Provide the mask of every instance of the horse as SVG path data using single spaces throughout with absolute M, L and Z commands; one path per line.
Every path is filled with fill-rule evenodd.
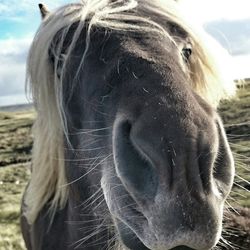
M 40 3 L 42 21 L 31 46 L 27 63 L 27 85 L 32 95 L 37 115 L 33 128 L 34 139 L 31 178 L 24 194 L 21 211 L 21 229 L 28 250 L 105 249 L 156 250 L 185 249 L 207 250 L 214 248 L 220 239 L 224 204 L 232 186 L 234 175 L 234 161 L 217 108 L 220 100 L 230 97 L 234 91 L 234 87 L 223 72 L 214 51 L 209 51 L 209 41 L 203 33 L 188 23 L 178 10 L 178 2 L 173 0 L 83 0 L 78 3 L 68 4 L 51 12 Z

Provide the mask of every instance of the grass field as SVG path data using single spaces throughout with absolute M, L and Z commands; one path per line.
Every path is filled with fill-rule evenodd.
M 244 87 L 241 87 L 238 91 L 238 97 L 233 100 L 224 102 L 220 107 L 220 111 L 228 136 L 231 148 L 233 151 L 237 169 L 236 173 L 235 182 L 234 188 L 231 194 L 231 200 L 229 197 L 229 202 L 236 206 L 238 205 L 250 207 L 250 192 L 245 191 L 250 189 L 250 127 L 250 84 L 248 84 Z
M 30 174 L 29 170 L 30 154 L 32 146 L 31 127 L 35 116 L 33 110 L 23 112 L 9 113 L 4 112 L 0 113 L 0 205 L 0 250 L 21 250 L 25 248 L 20 234 L 19 223 L 20 199 Z M 242 206 L 250 208 L 250 192 L 246 191 L 250 189 L 250 107 L 250 85 L 239 90 L 238 98 L 234 100 L 225 102 L 221 105 L 220 110 L 236 161 L 237 171 L 234 188 L 228 201 L 234 207 Z M 248 246 L 248 242 L 245 242 L 245 246 Z M 250 231 L 247 240 L 249 241 Z
M 0 250 L 20 250 L 25 248 L 21 237 L 19 226 L 19 215 L 21 195 L 29 178 L 29 168 L 30 156 L 32 145 L 31 128 L 34 118 L 34 112 L 28 111 L 29 112 L 7 113 L 0 113 L 0 142 L 1 140 L 0 149 Z

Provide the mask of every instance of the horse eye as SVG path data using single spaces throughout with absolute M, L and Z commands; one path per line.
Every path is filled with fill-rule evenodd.
M 190 47 L 186 47 L 182 49 L 182 54 L 183 58 L 185 61 L 186 63 L 188 61 L 192 53 L 192 49 Z

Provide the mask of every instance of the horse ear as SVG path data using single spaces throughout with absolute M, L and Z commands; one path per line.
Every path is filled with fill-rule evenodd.
M 45 5 L 40 3 L 39 6 L 42 18 L 43 19 L 49 14 L 49 10 L 48 9 Z

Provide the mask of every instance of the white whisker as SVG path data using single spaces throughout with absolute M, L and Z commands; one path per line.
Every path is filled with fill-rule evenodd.
M 82 179 L 88 175 L 89 174 L 100 165 L 102 165 L 100 164 L 104 162 L 111 156 L 113 155 L 111 154 L 107 156 L 98 163 L 96 165 L 83 175 L 76 179 L 62 186 L 62 187 L 71 185 Z

